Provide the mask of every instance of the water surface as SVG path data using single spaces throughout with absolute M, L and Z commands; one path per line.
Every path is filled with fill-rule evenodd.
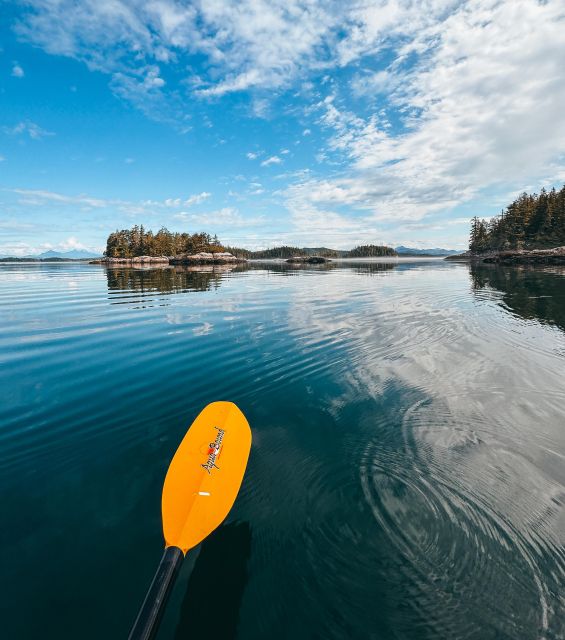
M 3 589 L 2 605 L 3 638 L 125 638 L 161 554 L 160 491 L 169 460 L 192 419 L 207 402 L 233 399 L 247 414 L 253 430 L 253 448 L 242 491 L 228 520 L 185 564 L 163 623 L 159 638 L 238 638 L 557 639 L 565 636 L 565 610 L 562 590 L 565 572 L 565 270 L 479 267 L 436 261 L 390 261 L 296 267 L 266 263 L 233 268 L 132 270 L 73 264 L 0 266 L 0 407 L 3 513 L 0 546 Z

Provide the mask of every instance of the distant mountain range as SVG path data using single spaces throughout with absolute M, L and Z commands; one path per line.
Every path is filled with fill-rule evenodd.
M 226 247 L 226 250 L 237 256 L 252 259 L 282 259 L 298 255 L 307 256 L 321 256 L 329 258 L 385 257 L 398 256 L 419 256 L 442 257 L 449 256 L 461 253 L 461 251 L 440 248 L 418 249 L 404 246 L 392 247 L 381 245 L 364 245 L 351 250 L 332 249 L 327 247 L 302 247 L 282 246 L 269 249 L 253 251 L 235 247 Z
M 60 251 L 50 250 L 39 254 L 24 256 L 20 259 L 50 260 L 48 259 L 70 259 L 74 260 L 98 258 L 101 255 L 85 250 L 80 250 Z M 461 253 L 461 251 L 439 248 L 419 249 L 403 246 L 399 246 L 394 249 L 399 256 L 447 256 Z M 306 255 L 314 254 L 319 255 L 323 255 L 332 253 L 338 256 L 346 257 L 350 252 L 323 248 L 303 248 L 299 250 Z M 251 254 L 278 253 L 277 249 L 263 252 L 248 252 Z M 0 259 L 14 257 L 6 255 L 0 255 Z M 254 255 L 249 257 L 255 257 Z
M 38 260 L 61 259 L 70 259 L 74 260 L 98 258 L 101 255 L 84 250 L 72 250 L 64 252 L 60 251 L 49 250 L 39 254 L 23 256 L 19 256 L 16 258 L 23 260 L 29 259 Z M 0 259 L 13 258 L 16 256 L 4 255 L 0 255 Z
M 58 251 L 50 250 L 34 256 L 28 256 L 41 259 L 57 258 L 70 259 L 86 259 L 100 257 L 100 254 L 93 253 L 89 251 L 83 250 L 72 250 L 64 252 Z
M 397 246 L 399 247 L 395 247 L 395 251 L 400 255 L 413 255 L 442 256 L 454 255 L 463 252 L 459 250 L 454 250 L 438 248 L 420 249 L 402 246 Z

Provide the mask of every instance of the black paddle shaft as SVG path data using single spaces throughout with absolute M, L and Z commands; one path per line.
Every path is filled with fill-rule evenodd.
M 184 557 L 182 550 L 177 547 L 172 546 L 166 548 L 150 587 L 127 640 L 150 640 L 154 638 L 166 604 Z

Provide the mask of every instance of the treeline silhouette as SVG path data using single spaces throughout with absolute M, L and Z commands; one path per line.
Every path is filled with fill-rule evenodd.
M 191 291 L 207 291 L 219 288 L 225 271 L 217 267 L 200 267 L 196 268 L 184 267 L 148 269 L 147 270 L 126 268 L 106 270 L 107 282 L 108 289 L 112 291 L 138 291 L 144 293 L 150 292 L 171 293 L 183 293 Z
M 390 247 L 378 245 L 363 245 L 350 250 L 338 250 L 325 247 L 306 247 L 284 246 L 269 249 L 253 251 L 234 247 L 227 246 L 226 250 L 239 257 L 250 259 L 270 259 L 281 258 L 283 259 L 300 256 L 320 256 L 329 258 L 348 257 L 391 257 L 397 255 L 396 251 Z
M 129 229 L 116 230 L 108 236 L 106 245 L 105 256 L 112 258 L 131 258 L 139 256 L 174 256 L 186 253 L 191 254 L 203 251 L 214 253 L 227 251 L 238 257 L 250 259 L 288 258 L 297 256 L 314 255 L 330 258 L 345 257 L 388 257 L 397 255 L 396 251 L 390 247 L 378 245 L 367 245 L 359 246 L 351 250 L 337 250 L 324 247 L 304 247 L 284 246 L 254 251 L 236 247 L 224 246 L 217 237 L 204 232 L 194 234 L 173 232 L 163 227 L 156 233 L 145 229 L 143 225 L 136 225 Z
M 503 297 L 496 300 L 507 311 L 527 320 L 537 320 L 543 323 L 556 326 L 565 332 L 565 291 L 563 287 L 563 277 L 564 273 L 562 267 L 541 269 L 535 268 L 522 268 L 504 269 L 496 266 L 470 263 L 473 289 L 477 291 L 483 289 L 497 290 L 503 293 Z
M 130 229 L 117 230 L 108 236 L 105 253 L 106 257 L 129 258 L 140 256 L 173 256 L 188 253 L 192 254 L 202 251 L 213 252 L 220 252 L 225 250 L 216 236 L 212 236 L 204 232 L 195 234 L 172 232 L 163 227 L 156 233 L 145 230 L 144 226 L 136 225 Z
M 283 245 L 283 246 L 262 250 L 250 250 L 237 247 L 226 246 L 226 250 L 238 257 L 249 259 L 264 259 L 287 258 L 306 255 L 316 255 L 330 258 L 333 257 L 338 257 L 338 251 L 322 247 L 318 248 L 302 248 Z
M 490 250 L 502 250 L 548 248 L 565 245 L 565 186 L 557 192 L 555 188 L 548 192 L 543 188 L 539 194 L 528 194 L 524 192 L 499 215 L 489 220 L 481 219 L 475 216 L 471 222 L 471 229 L 469 249 L 475 252 L 482 252 Z
M 347 252 L 341 252 L 345 254 L 343 257 L 390 257 L 397 256 L 397 252 L 391 247 L 375 245 L 361 245 Z

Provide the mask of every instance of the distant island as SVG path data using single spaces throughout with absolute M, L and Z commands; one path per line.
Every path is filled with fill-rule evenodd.
M 454 260 L 467 259 L 489 263 L 516 264 L 565 264 L 565 185 L 559 192 L 554 187 L 550 192 L 542 188 L 539 194 L 531 194 L 523 193 L 502 211 L 500 215 L 487 220 L 475 216 L 471 221 L 469 251 L 463 254 L 445 258 Z
M 300 256 L 316 256 L 330 258 L 353 258 L 376 257 L 441 257 L 460 253 L 460 251 L 436 248 L 430 249 L 419 249 L 402 246 L 393 248 L 381 245 L 362 245 L 350 250 L 340 250 L 323 247 L 304 247 L 284 246 L 263 250 L 253 251 L 232 247 L 226 247 L 226 250 L 230 251 L 236 255 L 240 255 L 252 259 L 267 259 L 278 258 L 285 259 Z
M 398 255 L 402 257 L 442 257 L 459 254 L 461 250 L 455 250 L 439 248 L 430 248 L 420 249 L 402 246 L 397 246 L 395 249 Z
M 253 251 L 234 247 L 226 247 L 226 250 L 231 252 L 236 255 L 250 259 L 285 259 L 303 257 L 346 258 L 377 257 L 397 257 L 397 252 L 391 247 L 380 245 L 362 245 L 350 250 L 339 250 L 322 247 L 305 247 L 285 246 L 277 247 L 270 249 Z
M 389 246 L 369 244 L 361 245 L 349 250 L 334 249 L 326 247 L 301 247 L 285 245 L 261 250 L 253 250 L 225 245 L 216 237 L 204 232 L 191 234 L 187 233 L 172 232 L 163 227 L 155 233 L 141 225 L 136 225 L 129 229 L 116 230 L 108 236 L 103 256 L 83 250 L 75 250 L 64 252 L 50 250 L 40 254 L 20 257 L 10 256 L 0 256 L 0 262 L 60 262 L 88 260 L 93 263 L 118 265 L 123 264 L 142 264 L 146 265 L 171 264 L 219 264 L 251 260 L 266 260 L 277 259 L 308 263 L 317 263 L 312 258 L 323 258 L 320 263 L 335 258 L 424 257 L 438 257 L 456 254 L 455 250 L 435 248 L 431 249 L 420 249 L 402 246 L 394 248 Z
M 108 237 L 104 257 L 96 262 L 106 262 L 110 264 L 145 262 L 149 264 L 167 261 L 171 264 L 217 264 L 255 259 L 328 258 L 397 257 L 397 252 L 391 247 L 379 245 L 362 245 L 350 250 L 337 250 L 324 247 L 311 248 L 305 247 L 283 246 L 270 249 L 256 251 L 225 245 L 216 237 L 204 232 L 195 234 L 172 232 L 163 227 L 156 233 L 135 224 L 133 228 L 114 231 Z
M 62 251 L 49 250 L 36 255 L 18 256 L 10 256 L 8 255 L 0 256 L 0 262 L 59 262 L 80 261 L 84 261 L 99 257 L 101 255 L 84 250 L 78 250 Z

